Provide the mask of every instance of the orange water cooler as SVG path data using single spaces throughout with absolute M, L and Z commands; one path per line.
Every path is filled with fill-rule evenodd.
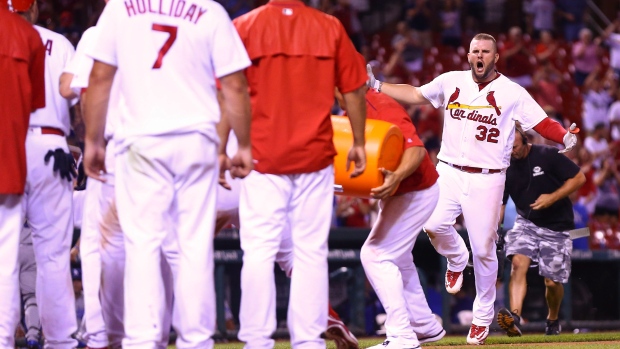
M 393 171 L 398 167 L 403 151 L 403 136 L 401 130 L 393 124 L 384 121 L 367 119 L 365 132 L 366 142 L 366 169 L 363 174 L 355 178 L 350 178 L 351 169 L 348 173 L 346 169 L 347 155 L 353 143 L 353 137 L 348 117 L 336 116 L 331 117 L 334 133 L 333 142 L 338 153 L 334 160 L 335 176 L 334 190 L 336 194 L 366 198 L 370 198 L 370 190 L 383 184 L 385 178 L 378 168 L 383 168 Z

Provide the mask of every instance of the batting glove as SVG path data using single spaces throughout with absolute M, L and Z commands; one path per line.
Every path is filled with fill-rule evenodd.
M 372 71 L 372 68 L 370 64 L 367 64 L 367 76 L 368 74 L 367 86 L 374 89 L 374 90 L 379 91 L 381 86 L 381 81 L 377 80 L 374 75 Z
M 564 153 L 569 151 L 577 144 L 577 140 L 576 133 L 580 132 L 579 131 L 579 128 L 577 128 L 575 123 L 573 123 L 563 138 L 563 142 L 565 146 L 565 149 L 559 151 L 560 153 Z
M 58 172 L 61 178 L 63 178 L 70 182 L 77 176 L 74 157 L 69 153 L 65 153 L 62 148 L 58 148 L 53 151 L 49 150 L 45 156 L 44 159 L 46 165 L 48 164 L 51 157 L 53 157 L 54 161 L 53 172 Z

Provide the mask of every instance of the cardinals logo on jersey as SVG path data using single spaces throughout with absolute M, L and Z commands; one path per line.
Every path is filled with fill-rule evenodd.
M 457 99 L 460 93 L 460 90 L 457 86 L 455 90 L 452 94 L 449 99 L 447 104 L 446 105 L 446 110 L 448 110 L 449 105 L 453 104 L 457 104 L 459 103 L 454 103 Z
M 497 114 L 497 116 L 500 116 L 501 114 L 500 108 L 498 108 L 494 95 L 494 91 L 489 91 L 487 94 L 486 99 L 489 104 L 494 108 Z

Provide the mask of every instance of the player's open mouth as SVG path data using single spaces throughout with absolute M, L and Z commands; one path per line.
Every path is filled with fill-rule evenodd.
M 484 65 L 483 62 L 479 61 L 476 64 L 476 71 L 480 73 L 482 73 L 484 69 Z

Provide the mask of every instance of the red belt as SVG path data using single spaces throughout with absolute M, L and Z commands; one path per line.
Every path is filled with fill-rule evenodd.
M 51 134 L 60 136 L 64 137 L 65 136 L 63 131 L 59 129 L 50 127 L 41 127 L 41 134 Z
M 503 170 L 499 169 L 485 169 L 474 167 L 466 166 L 462 166 L 448 163 L 442 160 L 439 160 L 442 162 L 452 167 L 468 173 L 485 173 L 492 174 L 499 173 Z

